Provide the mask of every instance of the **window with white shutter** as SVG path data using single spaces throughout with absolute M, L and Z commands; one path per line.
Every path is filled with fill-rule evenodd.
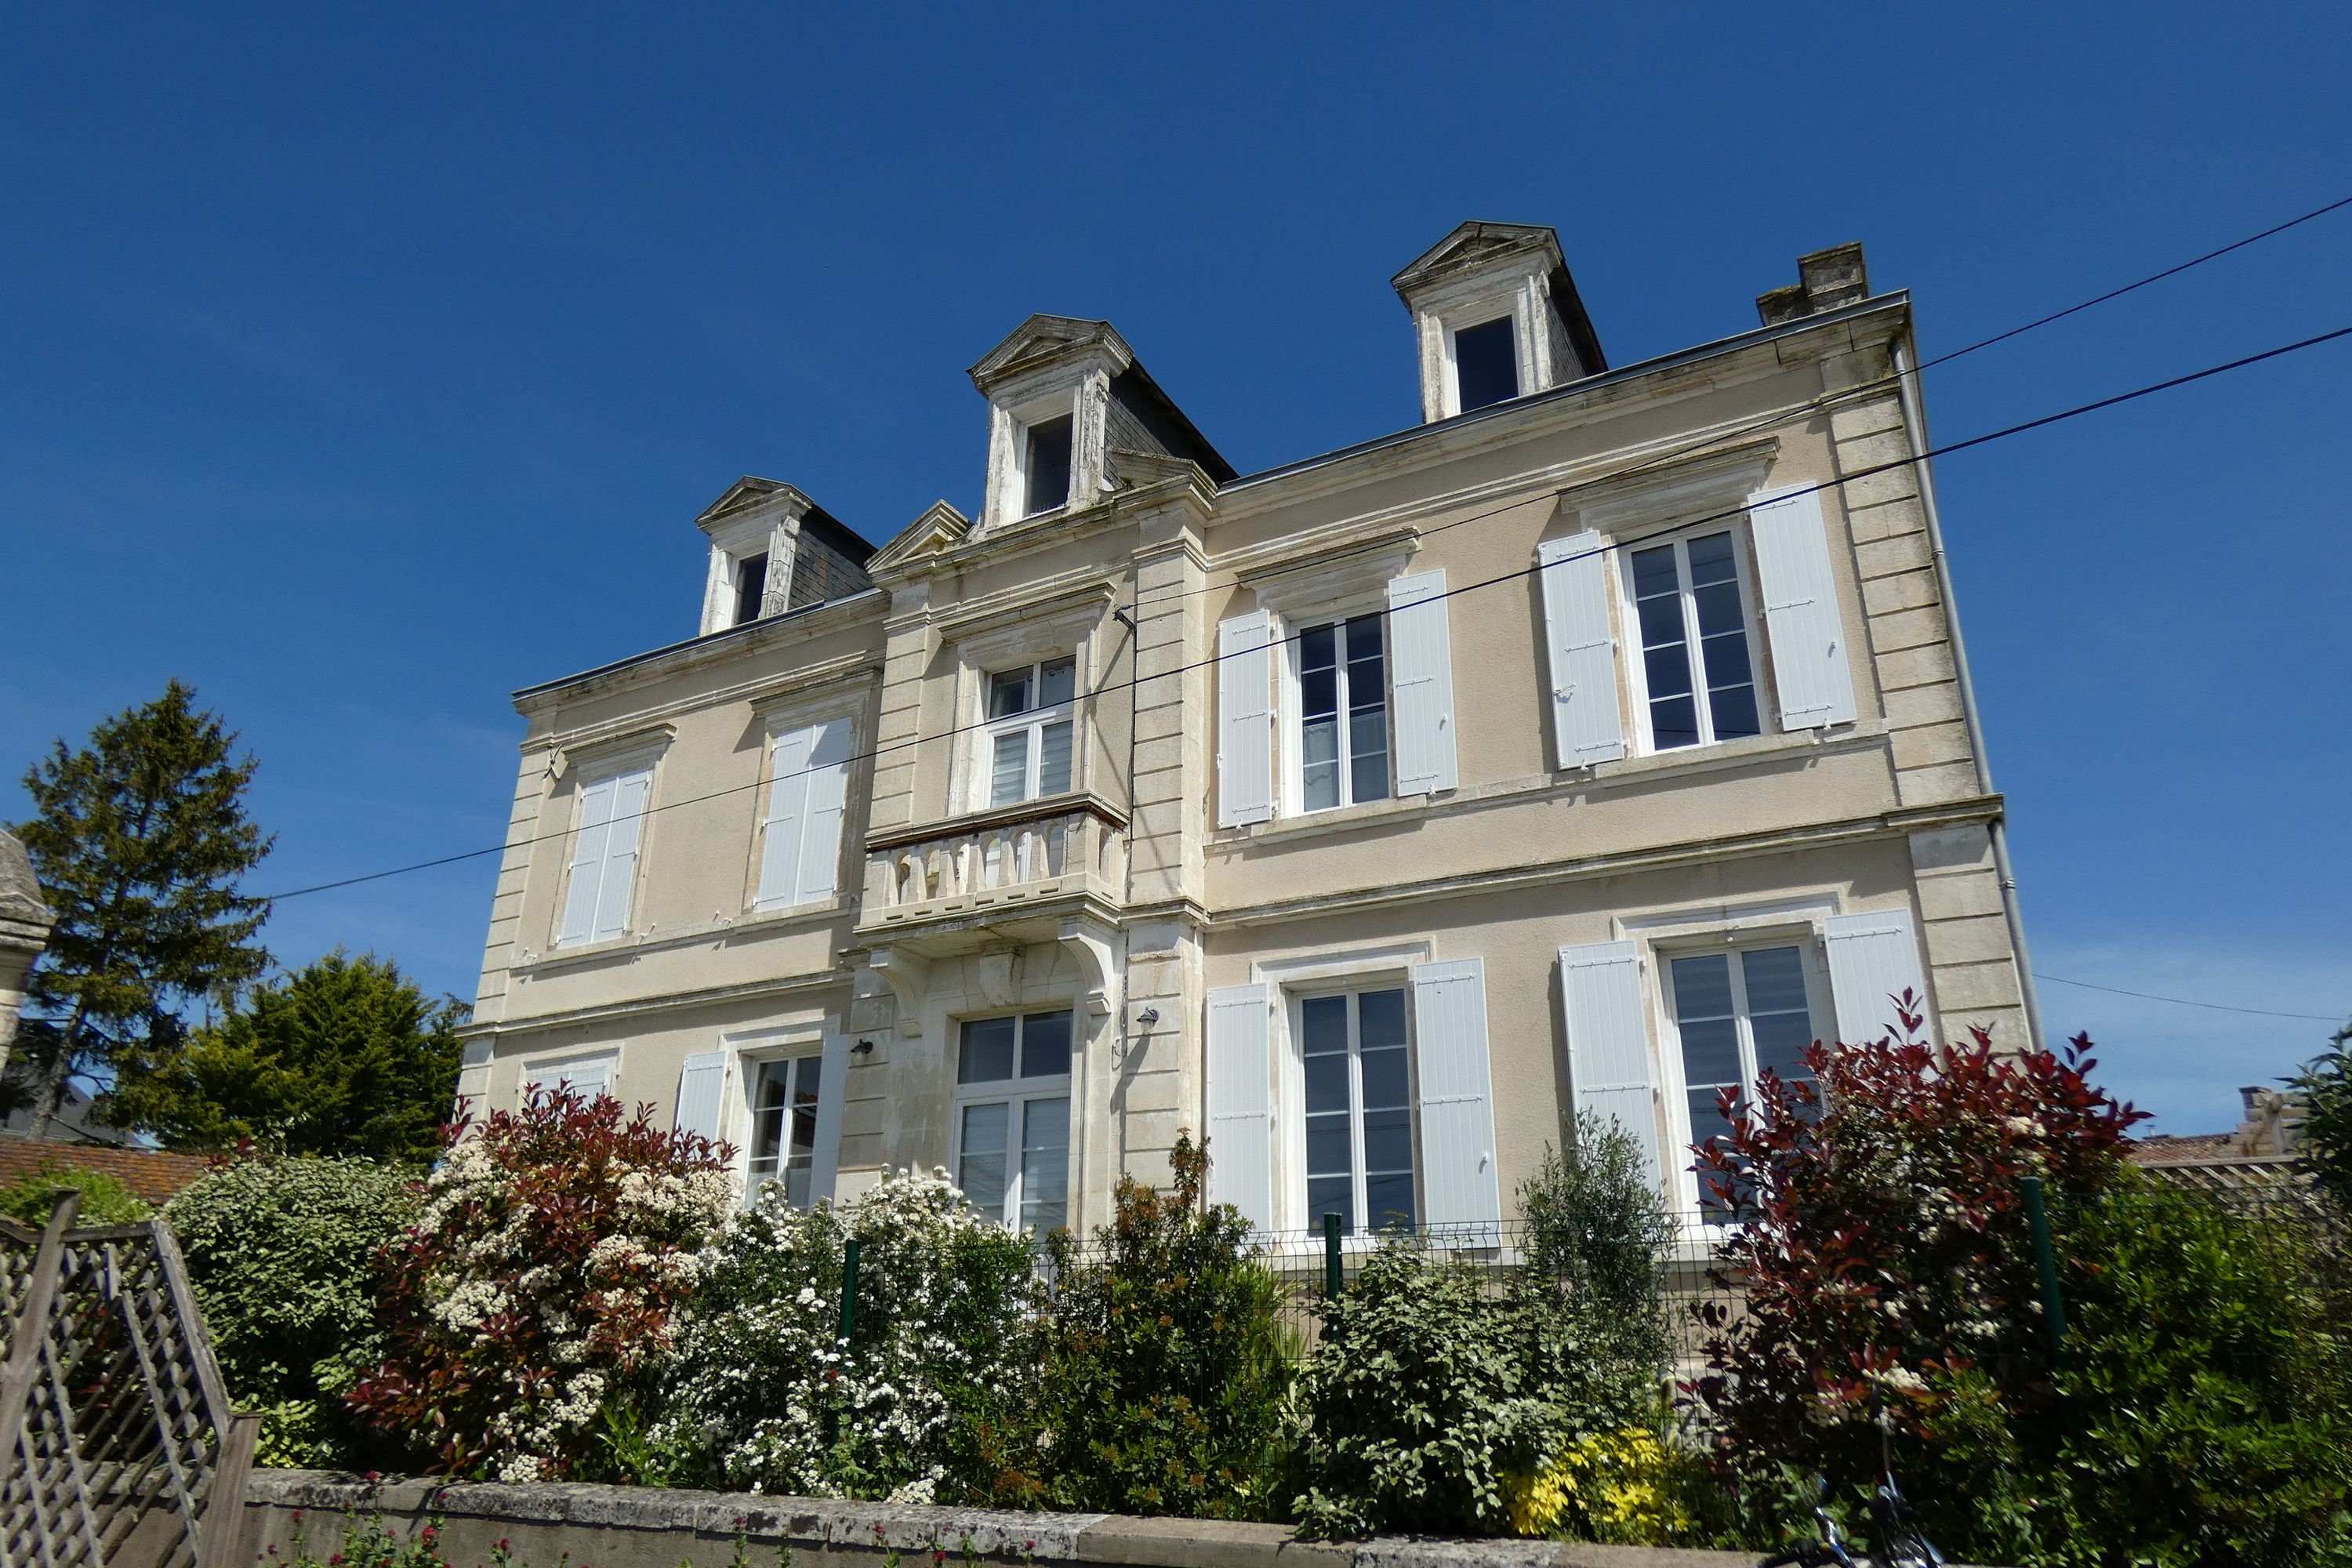
M 1811 966 L 1805 944 L 1769 941 L 1663 955 L 1665 999 L 1675 1036 L 1682 1084 L 1682 1139 L 1685 1150 L 1730 1132 L 1732 1116 L 1740 1115 L 1758 1092 L 1759 1075 L 1768 1069 L 1784 1083 L 1811 1079 L 1802 1053 L 1818 1037 Z M 1684 1201 L 1710 1224 L 1730 1219 L 1730 1205 L 1685 1170 Z
M 682 1066 L 672 1122 L 676 1131 L 718 1141 L 721 1134 L 720 1120 L 728 1058 L 724 1050 L 690 1055 Z
M 535 1096 L 566 1087 L 586 1100 L 614 1094 L 619 1055 L 610 1051 L 590 1056 L 528 1064 L 522 1073 L 522 1092 L 526 1100 Z
M 580 789 L 572 848 L 557 945 L 566 946 L 616 938 L 626 933 L 644 814 L 653 773 L 649 767 L 593 781 Z
M 1895 999 L 1907 990 L 1924 999 L 1925 990 L 1917 942 L 1910 910 L 1899 909 L 1833 916 L 1822 923 L 1835 1009 L 1839 1042 L 1865 1045 L 1902 1032 Z
M 1664 1178 L 1639 947 L 1629 941 L 1561 947 L 1559 953 L 1567 1034 L 1571 1105 L 1577 1114 L 1590 1112 L 1625 1130 L 1639 1149 L 1652 1181 L 1663 1190 Z
M 1449 622 L 1444 573 L 1439 570 L 1392 579 L 1387 589 L 1392 651 L 1396 788 L 1401 796 L 1454 789 L 1457 779 Z
M 1590 530 L 1563 539 L 1544 542 L 1537 547 L 1549 648 L 1556 766 L 1582 767 L 1623 757 L 1625 750 L 1619 700 L 1615 639 L 1612 629 L 1607 564 L 1601 534 Z
M 1218 821 L 1222 827 L 1256 823 L 1271 818 L 1273 803 L 1272 710 L 1268 616 L 1262 610 L 1221 622 L 1218 645 Z
M 1344 1234 L 1414 1228 L 1422 1217 L 1407 996 L 1401 987 L 1378 987 L 1294 996 L 1295 1024 L 1301 1069 L 1302 1102 L 1295 1113 L 1303 1123 L 1303 1167 L 1293 1185 L 1308 1227 L 1320 1227 L 1327 1214 L 1339 1215 Z
M 1272 1067 L 1270 1053 L 1270 1002 L 1268 987 L 1263 984 L 1213 989 L 1207 996 L 1206 1085 L 1211 1203 L 1232 1205 L 1263 1233 L 1275 1226 Z
M 1427 1227 L 1492 1226 L 1500 1224 L 1501 1211 L 1482 959 L 1469 959 L 1418 964 L 1412 971 L 1423 1197 L 1422 1222 Z
M 813 1200 L 814 1167 L 822 1108 L 826 1098 L 838 1098 L 839 1085 L 829 1083 L 822 1053 L 773 1057 L 745 1063 L 745 1082 L 750 1115 L 745 1189 L 745 1203 L 755 1203 L 769 1185 L 782 1185 L 786 1201 L 793 1207 L 806 1209 Z
M 762 829 L 761 872 L 755 907 L 769 910 L 830 900 L 837 891 L 853 731 L 849 719 L 838 718 L 782 732 L 772 742 L 768 808 Z
M 1755 736 L 1761 733 L 1750 597 L 1739 539 L 1727 529 L 1643 544 L 1624 552 L 1626 589 L 1638 656 L 1629 659 L 1643 734 L 1650 751 L 1660 752 Z
M 1748 511 L 1782 729 L 1817 728 L 1855 720 L 1857 707 L 1819 492 L 1808 489 L 1763 490 L 1749 496 Z

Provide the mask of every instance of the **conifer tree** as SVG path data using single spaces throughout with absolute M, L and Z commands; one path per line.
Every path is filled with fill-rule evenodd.
M 153 1135 L 170 1148 L 209 1152 L 248 1142 L 274 1152 L 300 1155 L 360 1155 L 392 1163 L 425 1164 L 441 1151 L 441 1125 L 452 1110 L 463 1047 L 456 1031 L 471 1011 L 453 997 L 433 1002 L 391 962 L 367 953 L 353 959 L 339 950 L 298 971 L 254 986 L 223 1018 L 195 1029 L 187 1047 L 120 1087 L 109 1102 L 112 1120 Z
M 214 713 L 194 708 L 193 690 L 174 679 L 157 700 L 114 714 L 95 727 L 85 747 L 69 750 L 63 740 L 23 778 L 37 815 L 15 827 L 57 916 L 47 949 L 32 974 L 9 1074 L 15 1097 L 35 1112 L 35 1136 L 48 1136 L 73 1081 L 100 1089 L 134 1082 L 183 1047 L 183 1008 L 201 997 L 224 1001 L 266 969 L 269 957 L 256 940 L 267 906 L 236 891 L 237 880 L 267 856 L 272 841 L 247 819 L 242 800 L 256 768 L 251 756 L 232 756 L 236 739 Z

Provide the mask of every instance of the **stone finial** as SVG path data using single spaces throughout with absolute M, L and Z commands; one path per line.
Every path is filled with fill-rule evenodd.
M 11 834 L 0 829 L 0 1068 L 5 1068 L 8 1047 L 16 1033 L 27 974 L 44 948 L 54 920 L 22 844 Z

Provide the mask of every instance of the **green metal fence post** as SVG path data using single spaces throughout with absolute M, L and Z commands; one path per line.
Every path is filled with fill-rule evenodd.
M 2029 1175 L 2022 1178 L 2022 1192 L 2039 1276 L 2042 1303 L 2053 1368 L 2064 1367 L 2066 1326 L 2063 1299 L 2042 1184 L 2039 1177 Z
M 1341 1216 L 1336 1213 L 1327 1213 L 1323 1217 L 1326 1272 L 1325 1285 L 1327 1300 L 1335 1299 L 1341 1293 L 1343 1283 L 1341 1237 Z

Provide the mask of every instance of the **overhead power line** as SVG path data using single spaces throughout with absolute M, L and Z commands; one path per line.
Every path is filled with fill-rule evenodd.
M 2037 978 L 2070 986 L 2142 1000 L 2210 1010 L 2270 1017 L 2336 1024 L 2345 1021 L 2346 1015 L 2312 1015 L 2248 1007 L 2161 995 L 2079 981 L 2036 971 Z
M 1818 493 L 1932 458 L 1963 451 L 2351 336 L 2350 325 L 1894 460 L 1861 468 L 1825 482 L 1782 492 L 1781 499 Z M 551 833 L 263 896 L 260 902 L 275 902 L 502 853 L 508 850 L 570 837 L 569 826 Z M 1156 680 L 1166 679 L 1213 666 L 1231 655 L 1216 653 L 1170 668 L 1092 688 L 1073 699 L 1088 702 Z M 869 761 L 895 752 L 986 728 L 984 721 L 952 726 L 853 753 L 844 762 Z M 1453 587 L 1417 602 L 1425 605 L 1533 576 L 1544 569 L 1538 563 Z M 775 782 L 772 777 L 646 807 L 645 815 L 681 808 L 759 789 Z M 1655 529 L 1654 534 L 1677 532 L 1744 515 L 1745 506 Z M 1297 640 L 1296 634 L 1264 646 L 1269 647 Z M 1617 541 L 1620 545 L 1637 542 L 1647 534 Z M 797 777 L 814 769 L 777 776 Z

